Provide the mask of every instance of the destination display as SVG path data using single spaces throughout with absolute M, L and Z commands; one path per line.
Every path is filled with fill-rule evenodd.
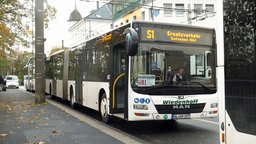
M 211 46 L 212 45 L 213 37 L 212 31 L 204 31 L 206 32 L 197 31 L 197 29 L 194 29 L 194 31 L 191 30 L 191 28 L 188 30 L 177 27 L 164 28 L 150 27 L 142 27 L 141 30 L 141 40 L 144 41 L 155 41 L 168 42 L 181 43 L 196 44 L 203 45 L 207 45 Z

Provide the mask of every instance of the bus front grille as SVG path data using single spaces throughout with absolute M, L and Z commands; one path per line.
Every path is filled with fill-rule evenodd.
M 194 113 L 198 113 L 202 112 L 205 106 L 205 103 L 201 103 L 197 104 L 187 104 L 171 105 L 156 105 L 156 108 L 159 114 L 183 114 Z

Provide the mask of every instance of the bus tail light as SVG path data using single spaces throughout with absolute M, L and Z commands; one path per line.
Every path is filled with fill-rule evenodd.
M 209 114 L 217 114 L 218 113 L 217 109 L 216 111 L 209 111 Z
M 225 135 L 226 134 L 222 133 L 222 140 L 221 140 L 223 144 L 225 141 Z
M 149 114 L 147 113 L 135 113 L 136 116 L 149 116 Z

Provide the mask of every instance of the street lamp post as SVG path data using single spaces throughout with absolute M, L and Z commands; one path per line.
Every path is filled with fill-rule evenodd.
M 154 8 L 153 1 L 155 0 L 152 0 L 151 13 L 152 21 L 154 21 Z
M 35 0 L 35 103 L 44 103 L 45 101 L 45 64 L 44 59 L 45 61 L 44 48 L 44 6 L 44 0 Z

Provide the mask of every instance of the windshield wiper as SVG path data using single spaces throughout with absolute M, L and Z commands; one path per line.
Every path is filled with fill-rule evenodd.
M 177 84 L 167 84 L 151 87 L 140 87 L 143 88 L 142 91 L 154 90 L 158 89 L 167 88 L 183 88 L 180 86 L 183 85 L 183 86 L 187 85 L 187 86 L 195 84 L 199 85 L 206 90 L 211 92 L 212 90 L 212 89 L 203 84 L 199 82 L 195 82 L 186 81 L 182 82 L 181 82 Z M 180 83 L 181 85 L 179 85 Z
M 177 86 L 173 85 L 163 84 L 165 85 L 161 85 L 153 87 L 145 88 L 147 87 L 143 88 L 143 91 L 152 90 L 158 89 L 161 88 L 177 88 Z
M 190 84 L 197 84 L 201 86 L 203 88 L 209 91 L 212 91 L 212 89 L 203 84 L 199 82 L 187 82 Z

